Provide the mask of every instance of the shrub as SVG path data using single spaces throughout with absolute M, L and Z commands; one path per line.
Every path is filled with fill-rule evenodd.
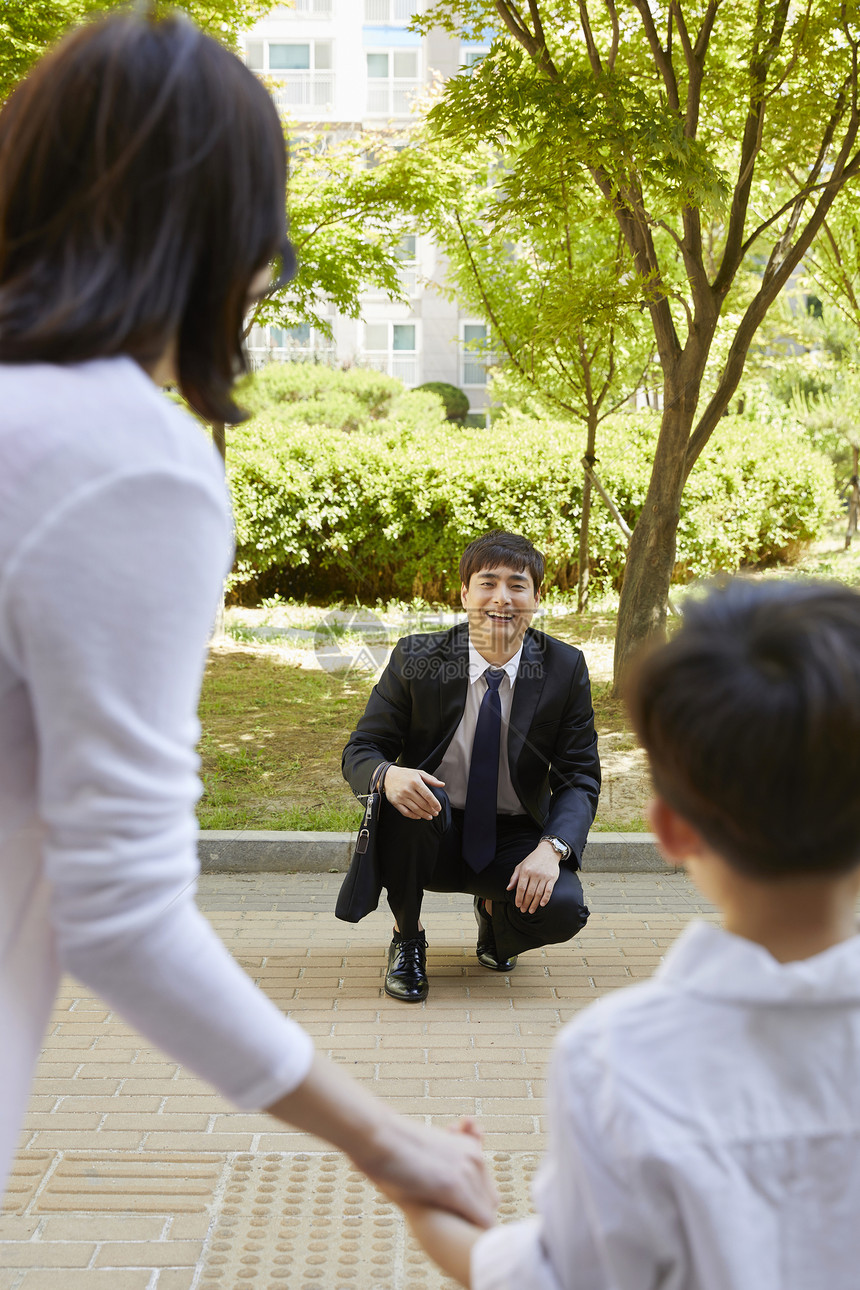
M 451 384 L 444 382 L 428 382 L 417 387 L 417 390 L 430 392 L 439 396 L 443 403 L 447 420 L 455 422 L 463 423 L 469 412 L 469 398 L 462 390 Z
M 348 437 L 331 427 L 286 422 L 265 414 L 231 432 L 228 460 L 236 515 L 237 560 L 231 584 L 236 599 L 276 593 L 322 599 L 423 598 L 454 602 L 460 587 L 456 567 L 463 546 L 494 526 L 525 533 L 547 554 L 547 584 L 564 589 L 575 585 L 581 498 L 581 432 L 569 424 L 511 415 L 494 423 L 490 453 L 486 429 L 452 428 L 440 415 L 436 423 L 414 431 L 395 421 L 381 421 Z M 691 475 L 682 505 L 677 546 L 676 579 L 684 581 L 716 571 L 776 562 L 818 535 L 836 512 L 832 465 L 798 431 L 726 417 Z M 659 417 L 645 412 L 614 416 L 602 426 L 597 469 L 632 528 L 645 496 Z M 594 498 L 591 531 L 592 577 L 597 587 L 621 587 L 626 551 L 624 540 L 601 501 Z
M 399 380 L 374 370 L 355 367 L 343 370 L 316 363 L 296 361 L 271 363 L 241 383 L 237 397 L 241 406 L 258 418 L 269 419 L 282 425 L 315 425 L 350 432 L 360 430 L 372 432 L 379 422 L 393 422 L 415 430 L 428 430 L 438 425 L 445 413 L 439 397 L 426 389 L 407 390 Z

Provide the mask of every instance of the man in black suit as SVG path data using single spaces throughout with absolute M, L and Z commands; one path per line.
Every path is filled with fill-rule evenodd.
M 529 627 L 538 604 L 544 572 L 544 557 L 523 537 L 496 530 L 470 544 L 460 561 L 461 597 L 469 621 L 446 632 L 408 636 L 399 641 L 343 754 L 343 774 L 356 794 L 366 794 L 377 780 L 383 794 L 378 837 L 382 879 L 395 920 L 385 982 L 386 993 L 405 1002 L 427 997 L 426 938 L 419 918 L 424 890 L 471 893 L 478 927 L 477 957 L 486 968 L 510 973 L 521 951 L 571 939 L 589 917 L 576 869 L 596 810 L 600 773 L 588 675 L 582 652 Z M 443 832 L 438 826 L 446 792 L 451 804 L 451 825 Z

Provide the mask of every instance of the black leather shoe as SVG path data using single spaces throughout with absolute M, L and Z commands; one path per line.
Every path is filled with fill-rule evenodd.
M 384 986 L 385 993 L 398 1000 L 409 1002 L 419 1002 L 427 997 L 429 990 L 429 983 L 426 971 L 426 936 L 422 931 L 416 938 L 401 939 L 395 935 L 390 944 L 388 954 L 388 963 Z
M 500 972 L 512 972 L 516 966 L 517 956 L 504 959 L 500 958 L 497 949 L 491 919 L 486 913 L 483 898 L 476 896 L 474 900 L 474 912 L 478 927 L 478 933 L 476 951 L 478 961 L 484 966 L 492 970 Z

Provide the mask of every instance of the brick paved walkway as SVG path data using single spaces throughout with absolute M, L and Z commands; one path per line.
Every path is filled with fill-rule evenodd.
M 319 1140 L 283 1129 L 264 1115 L 236 1113 L 208 1087 L 153 1049 L 76 983 L 64 985 L 42 1056 L 20 1153 L 0 1223 L 0 1290 L 236 1290 L 432 1290 L 445 1285 L 406 1238 L 398 1214 Z M 593 917 L 573 944 L 524 956 L 510 978 L 488 973 L 474 959 L 475 926 L 468 897 L 428 895 L 425 902 L 431 994 L 425 1005 L 405 1007 L 381 994 L 381 979 L 391 920 L 381 910 L 353 929 L 331 914 L 340 875 L 217 876 L 201 879 L 200 902 L 230 949 L 272 998 L 310 1031 L 320 1047 L 402 1110 L 442 1125 L 467 1112 L 483 1124 L 503 1196 L 503 1218 L 526 1211 L 529 1182 L 543 1146 L 544 1069 L 552 1038 L 562 1023 L 600 994 L 649 975 L 690 917 L 711 914 L 682 874 L 588 875 L 584 882 Z

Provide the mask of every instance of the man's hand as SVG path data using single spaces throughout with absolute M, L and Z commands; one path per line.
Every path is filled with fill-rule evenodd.
M 440 802 L 426 786 L 429 784 L 444 788 L 444 782 L 421 770 L 402 767 L 392 764 L 387 770 L 383 780 L 383 791 L 386 798 L 404 817 L 411 819 L 432 819 L 441 811 Z
M 516 907 L 522 912 L 534 913 L 538 908 L 546 905 L 549 901 L 559 874 L 560 866 L 558 856 L 552 846 L 546 841 L 541 841 L 536 848 L 517 865 L 507 886 L 507 891 L 516 888 L 515 901 Z

